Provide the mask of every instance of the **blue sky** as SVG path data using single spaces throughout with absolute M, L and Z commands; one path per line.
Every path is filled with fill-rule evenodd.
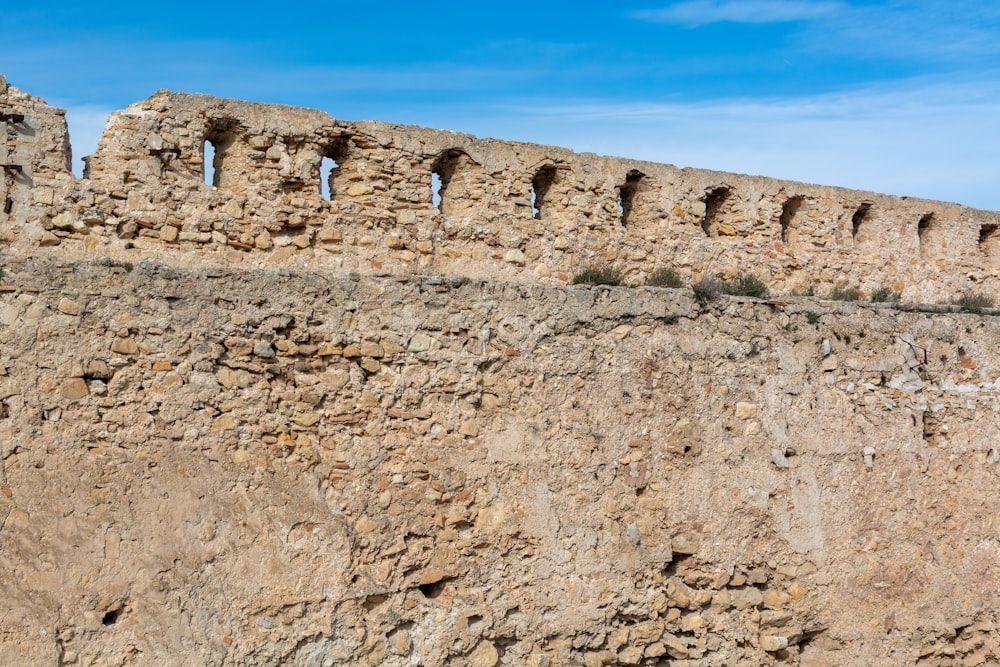
M 320 108 L 339 118 L 388 120 L 671 163 L 953 201 L 1000 210 L 1000 4 L 959 0 L 867 1 L 845 0 L 701 0 L 629 2 L 427 2 L 223 3 L 49 2 L 42 0 L 0 8 L 0 69 L 10 83 L 68 109 L 76 160 L 94 149 L 105 114 L 164 88 Z

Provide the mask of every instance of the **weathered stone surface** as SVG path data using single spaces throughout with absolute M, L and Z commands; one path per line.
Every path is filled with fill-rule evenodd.
M 63 397 L 72 400 L 80 399 L 88 395 L 89 391 L 85 380 L 81 378 L 77 378 L 67 382 L 60 387 L 59 392 Z
M 998 283 L 988 228 L 997 216 L 950 205 L 620 160 L 377 123 L 350 123 L 309 111 L 162 92 L 114 117 L 84 181 L 68 176 L 63 116 L 0 80 L 5 109 L 25 110 L 32 132 L 8 132 L 8 151 L 29 166 L 31 179 L 3 185 L 14 204 L 0 300 L 0 569 L 0 664 L 189 664 L 300 665 L 689 665 L 993 664 L 1000 660 L 995 556 L 1000 325 L 992 317 L 900 310 L 803 298 L 695 300 L 690 290 L 562 287 L 576 268 L 593 258 L 620 263 L 633 278 L 667 259 L 694 273 L 732 270 L 751 261 L 777 285 L 899 278 L 916 297 Z M 200 145 L 207 137 L 223 146 L 218 187 L 201 183 Z M 313 167 L 323 154 L 337 157 L 331 202 L 319 197 Z M 440 209 L 429 201 L 433 171 L 450 177 Z M 634 187 L 630 222 L 616 219 L 622 184 Z M 949 240 L 929 270 L 927 239 L 942 232 Z M 531 210 L 531 187 L 550 180 L 537 219 Z M 862 196 L 875 213 L 849 232 Z M 898 258 L 870 243 L 878 229 Z M 798 214 L 785 210 L 788 196 L 803 196 Z
M 139 348 L 136 342 L 130 338 L 115 338 L 112 342 L 110 348 L 112 352 L 124 355 L 135 355 L 139 353 Z
M 59 301 L 58 308 L 59 312 L 73 316 L 79 315 L 79 305 L 74 301 L 68 298 L 64 298 Z
M 360 278 L 339 274 L 189 270 L 149 265 L 123 272 L 99 262 L 64 265 L 37 258 L 7 267 L 14 291 L 0 293 L 0 306 L 39 305 L 32 321 L 15 318 L 0 333 L 7 356 L 0 381 L 0 439 L 9 455 L 4 471 L 11 493 L 0 511 L 14 510 L 0 534 L 4 554 L 25 565 L 60 549 L 63 534 L 33 520 L 47 511 L 50 489 L 60 488 L 60 507 L 106 550 L 103 526 L 129 536 L 97 567 L 69 556 L 59 560 L 67 582 L 89 581 L 81 590 L 31 576 L 3 581 L 16 603 L 0 630 L 14 633 L 43 611 L 74 636 L 64 642 L 82 658 L 126 649 L 101 623 L 100 599 L 117 600 L 139 626 L 178 627 L 168 599 L 152 593 L 156 571 L 212 558 L 213 586 L 182 571 L 164 586 L 205 611 L 184 628 L 207 664 L 235 651 L 248 663 L 271 664 L 307 635 L 350 664 L 400 664 L 414 650 L 427 662 L 489 661 L 500 642 L 516 662 L 547 654 L 552 665 L 608 660 L 634 664 L 661 658 L 761 664 L 809 636 L 813 664 L 865 664 L 891 647 L 905 655 L 915 628 L 941 628 L 927 643 L 978 660 L 979 638 L 995 638 L 990 613 L 966 613 L 980 589 L 998 584 L 962 551 L 964 540 L 990 539 L 990 528 L 954 508 L 993 512 L 996 468 L 986 460 L 995 435 L 976 420 L 991 419 L 1000 331 L 991 320 L 978 319 L 973 340 L 966 315 L 928 315 L 872 310 L 849 316 L 867 335 L 849 344 L 832 342 L 845 376 L 828 385 L 817 346 L 801 345 L 770 306 L 721 303 L 708 314 L 688 295 L 648 290 L 589 292 L 495 283 L 465 283 L 449 288 L 449 300 L 463 315 L 456 327 L 426 298 L 437 279 Z M 919 396 L 866 381 L 870 361 L 894 354 L 880 340 L 919 331 L 914 344 L 934 347 Z M 57 306 L 66 296 L 112 282 L 121 288 L 88 295 L 88 315 L 69 331 Z M 859 513 L 884 512 L 878 542 L 872 534 L 863 568 L 855 561 Z M 950 448 L 961 468 L 938 456 L 920 473 L 908 445 L 923 438 L 927 447 Z M 753 340 L 762 346 L 764 374 L 724 351 Z M 321 628 L 327 616 L 382 640 L 368 646 Z M 934 535 L 938 556 L 914 564 L 909 546 L 920 535 Z M 581 588 L 566 615 L 541 611 L 566 591 L 563 576 Z M 179 355 L 149 362 L 143 355 L 111 352 L 134 341 Z M 144 655 L 172 656 L 173 639 L 144 632 Z M 887 604 L 895 612 L 890 631 L 869 642 L 866 617 L 884 618 Z M 373 340 L 392 340 L 373 375 L 361 370 Z M 737 403 L 753 404 L 761 432 L 738 431 Z M 635 380 L 653 372 L 677 380 L 657 385 L 639 402 Z M 779 472 L 770 461 L 771 442 L 785 438 L 790 468 Z M 957 348 L 977 349 L 981 367 L 971 376 L 958 362 Z M 86 453 L 112 447 L 135 453 L 115 464 Z M 177 527 L 166 531 L 157 512 L 168 492 Z M 717 350 L 676 346 L 684 336 L 714 339 Z M 859 444 L 878 442 L 876 466 L 867 472 Z M 824 320 L 838 321 L 840 304 L 793 306 L 826 309 Z M 698 458 L 676 455 L 694 441 L 705 443 Z M 536 644 L 537 628 L 567 644 Z M 711 369 L 712 384 L 681 379 Z M 260 607 L 259 582 L 266 579 L 271 601 Z M 47 358 L 72 378 L 54 381 Z M 564 553 L 556 577 L 546 553 Z M 605 608 L 626 614 L 609 628 Z M 107 386 L 107 394 L 84 393 L 88 383 Z M 265 344 L 279 356 L 246 355 Z M 843 592 L 846 579 L 871 596 Z M 259 542 L 250 560 L 237 545 Z M 40 652 L 44 640 L 18 632 Z M 592 567 L 600 579 L 572 579 Z M 61 335 L 35 340 L 52 326 Z M 96 499 L 108 509 L 88 514 Z M 337 355 L 350 344 L 359 356 Z M 761 638 L 744 642 L 748 627 Z M 288 318 L 307 309 L 312 319 Z M 924 419 L 909 416 L 925 404 Z M 161 317 L 168 302 L 171 327 Z
M 787 648 L 789 643 L 787 638 L 782 636 L 765 635 L 760 637 L 760 645 L 763 651 L 774 652 Z

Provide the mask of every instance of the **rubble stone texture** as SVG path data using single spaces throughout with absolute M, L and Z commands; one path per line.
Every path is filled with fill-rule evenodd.
M 3 200 L 7 203 L 0 320 L 0 665 L 701 665 L 985 665 L 999 662 L 1000 324 L 990 315 L 802 298 L 696 300 L 689 289 L 566 286 L 564 277 L 585 261 L 619 262 L 632 277 L 670 263 L 688 277 L 752 267 L 777 293 L 798 284 L 877 286 L 896 281 L 909 301 L 995 285 L 991 234 L 999 215 L 954 205 L 622 160 L 380 123 L 347 123 L 313 111 L 164 92 L 114 115 L 83 180 L 71 177 L 64 115 L 0 80 L 7 135 Z M 216 187 L 203 183 L 202 142 L 214 142 Z M 336 159 L 328 201 L 317 183 L 322 156 Z M 442 180 L 440 208 L 430 194 L 433 173 Z

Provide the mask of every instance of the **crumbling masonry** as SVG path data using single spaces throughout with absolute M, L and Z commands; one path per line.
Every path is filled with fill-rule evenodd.
M 3 269 L 0 305 L 0 665 L 426 665 L 473 666 L 987 665 L 1000 663 L 1000 409 L 1000 326 L 998 319 L 939 306 L 904 307 L 795 297 L 697 302 L 689 289 L 566 286 L 581 266 L 618 264 L 634 284 L 658 267 L 673 266 L 687 279 L 752 271 L 778 293 L 892 286 L 910 303 L 950 303 L 963 291 L 997 291 L 999 214 L 950 204 L 604 157 L 383 123 L 341 121 L 317 111 L 164 92 L 114 114 L 82 180 L 73 177 L 64 114 L 0 79 Z M 327 196 L 320 184 L 322 164 L 331 166 Z

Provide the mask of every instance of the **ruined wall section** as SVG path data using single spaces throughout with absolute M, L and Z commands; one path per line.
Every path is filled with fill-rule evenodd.
M 64 110 L 48 106 L 45 102 L 9 85 L 4 77 L 0 74 L 0 130 L 3 134 L 0 144 L 0 180 L 0 240 L 9 242 L 20 236 L 22 230 L 31 230 L 35 238 L 40 238 L 45 227 L 50 227 L 72 202 L 63 201 L 62 197 L 75 187 L 75 180 L 70 172 L 71 151 Z
M 441 278 L 391 278 L 318 272 L 197 270 L 109 261 L 64 263 L 34 257 L 12 260 L 0 303 L 0 581 L 4 594 L 0 655 L 3 664 L 408 665 L 688 665 L 967 665 L 1000 662 L 998 536 L 1000 327 L 994 317 L 889 311 L 852 304 L 724 300 L 701 307 L 684 290 L 550 287 Z
M 578 153 L 555 147 L 481 139 L 457 133 L 376 122 L 349 122 L 312 110 L 162 91 L 113 115 L 96 153 L 89 157 L 85 180 L 72 184 L 65 166 L 48 212 L 17 214 L 38 221 L 24 231 L 25 246 L 70 244 L 67 250 L 146 257 L 185 252 L 190 261 L 272 263 L 372 272 L 452 274 L 554 284 L 566 280 L 588 264 L 617 264 L 634 283 L 660 266 L 673 266 L 689 279 L 753 270 L 777 293 L 813 287 L 821 294 L 834 287 L 895 287 L 909 300 L 953 302 L 962 291 L 1000 289 L 1000 215 L 952 204 Z M 320 185 L 323 159 L 335 162 L 326 199 Z M 51 145 L 58 147 L 65 137 L 65 127 L 53 127 Z M 206 144 L 216 148 L 212 165 L 205 165 Z M 64 161 L 65 150 L 53 148 L 52 159 Z M 50 112 L 35 102 L 29 114 Z M 34 196 L 49 201 L 48 190 Z

